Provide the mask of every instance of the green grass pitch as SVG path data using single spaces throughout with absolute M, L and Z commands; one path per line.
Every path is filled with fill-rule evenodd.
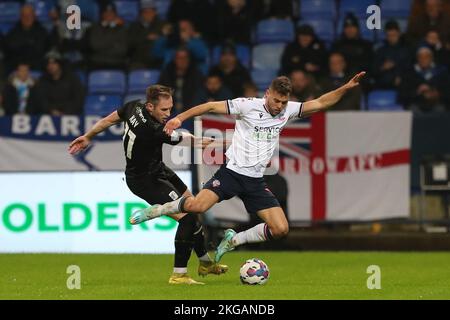
M 224 256 L 223 262 L 231 267 L 228 273 L 220 276 L 210 275 L 204 279 L 197 276 L 197 258 L 192 254 L 189 266 L 189 272 L 195 279 L 206 282 L 206 286 L 174 286 L 167 283 L 172 267 L 173 255 L 110 255 L 88 254 L 0 254 L 0 299 L 154 299 L 187 300 L 266 299 L 270 300 L 329 299 L 450 299 L 450 254 L 442 252 L 425 253 L 409 252 L 297 252 L 235 251 Z M 242 285 L 239 280 L 239 267 L 245 260 L 256 256 L 268 264 L 270 271 L 269 281 L 263 286 Z M 66 285 L 67 280 L 70 275 L 66 272 L 69 265 L 78 265 L 81 270 L 81 289 L 69 290 Z M 379 265 L 381 274 L 381 289 L 367 289 L 367 280 L 372 275 L 366 272 L 369 265 Z

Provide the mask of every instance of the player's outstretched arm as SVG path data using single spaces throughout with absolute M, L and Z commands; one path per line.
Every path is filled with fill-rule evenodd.
M 360 82 L 366 73 L 364 71 L 357 74 L 348 82 L 342 86 L 319 97 L 319 98 L 309 101 L 303 103 L 303 109 L 302 116 L 307 116 L 316 112 L 322 111 L 337 103 L 347 91 L 359 85 Z
M 99 133 L 103 132 L 104 130 L 113 125 L 122 121 L 118 114 L 116 110 L 114 112 L 96 122 L 92 128 L 87 132 L 83 135 L 77 138 L 70 143 L 68 150 L 70 154 L 75 154 L 87 148 L 89 145 L 93 137 Z
M 210 113 L 227 114 L 228 112 L 226 104 L 226 101 L 218 101 L 216 102 L 210 102 L 206 103 L 193 107 L 182 113 L 178 115 L 174 118 L 167 122 L 164 128 L 164 130 L 167 134 L 171 135 L 173 131 L 181 126 L 182 122 L 193 117 L 202 115 L 206 113 Z

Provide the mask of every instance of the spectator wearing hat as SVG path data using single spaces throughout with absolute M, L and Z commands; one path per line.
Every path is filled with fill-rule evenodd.
M 210 70 L 211 73 L 218 74 L 221 78 L 225 86 L 230 89 L 234 97 L 239 97 L 243 95 L 243 87 L 246 82 L 251 82 L 251 77 L 247 69 L 241 64 L 236 55 L 236 49 L 232 43 L 225 43 L 221 49 L 220 59 L 218 64 L 212 67 Z
M 3 99 L 3 107 L 5 115 L 11 115 L 19 113 L 26 114 L 39 114 L 41 111 L 41 106 L 36 88 L 36 80 L 31 75 L 29 65 L 25 63 L 19 63 L 16 69 L 9 78 L 7 83 L 4 88 L 2 93 Z
M 403 41 L 398 23 L 396 21 L 392 20 L 386 23 L 385 28 L 385 40 L 383 45 L 375 51 L 373 69 L 373 74 L 375 81 L 375 87 L 382 89 L 396 89 L 400 84 L 402 75 L 412 63 L 412 59 L 410 50 Z
M 125 69 L 127 61 L 128 42 L 127 39 L 127 31 L 123 24 L 123 20 L 117 15 L 116 9 L 114 3 L 109 3 L 101 9 L 101 21 L 88 29 L 83 40 L 88 59 L 88 65 L 90 69 Z
M 399 91 L 400 102 L 416 113 L 439 112 L 449 110 L 450 100 L 449 86 L 450 87 L 448 70 L 442 66 L 435 63 L 433 52 L 428 46 L 418 48 L 416 55 L 416 64 L 404 75 L 407 81 L 403 81 Z
M 39 80 L 38 87 L 39 92 L 42 103 L 43 113 L 52 114 L 50 115 L 58 116 L 67 114 L 78 115 L 82 114 L 83 110 L 84 97 L 85 93 L 82 85 L 79 79 L 70 69 L 65 67 L 61 55 L 57 52 L 49 52 L 46 56 L 46 68 L 44 73 Z
M 281 74 L 290 74 L 293 70 L 300 69 L 304 70 L 316 76 L 324 75 L 326 71 L 327 57 L 327 52 L 323 43 L 323 42 L 318 39 L 313 29 L 310 25 L 305 24 L 297 27 L 295 41 L 287 45 L 282 55 L 281 68 Z
M 336 89 L 346 83 L 352 78 L 353 74 L 348 72 L 347 63 L 342 53 L 338 52 L 334 52 L 330 54 L 328 61 L 328 66 L 329 72 L 326 76 L 322 78 L 319 84 L 322 92 L 328 92 Z M 353 90 L 347 92 L 339 102 L 334 105 L 332 109 L 333 111 L 354 110 L 360 110 L 360 104 L 362 93 L 360 87 L 358 87 Z
M 198 91 L 194 104 L 197 105 L 208 102 L 213 101 L 221 101 L 235 98 L 234 97 L 230 90 L 225 86 L 223 84 L 221 77 L 216 73 L 210 72 L 205 81 L 205 83 L 202 89 Z
M 417 16 L 413 16 L 410 18 L 407 30 L 407 38 L 411 46 L 417 46 L 422 39 L 426 36 L 427 32 L 431 29 L 435 29 L 438 33 L 440 39 L 447 39 L 450 35 L 450 15 L 448 11 L 444 10 L 444 8 L 442 0 L 425 0 L 424 9 Z
M 164 23 L 159 17 L 155 4 L 153 0 L 142 0 L 140 4 L 140 15 L 139 20 L 131 24 L 128 31 L 128 35 L 130 55 L 130 69 L 151 68 L 159 68 L 161 61 L 155 57 L 152 53 L 154 43 L 162 34 Z
M 47 32 L 43 26 L 37 21 L 33 6 L 29 4 L 26 4 L 21 7 L 20 16 L 20 20 L 12 30 L 7 34 L 5 38 L 6 72 L 7 74 L 16 68 L 19 62 L 27 62 L 32 70 L 38 70 L 42 69 L 45 54 L 49 47 L 49 37 Z
M 340 39 L 334 42 L 332 46 L 332 51 L 337 51 L 343 53 L 348 65 L 348 71 L 351 73 L 359 72 L 361 70 L 368 70 L 372 63 L 372 43 L 361 38 L 360 32 L 359 21 L 352 13 L 346 15 L 343 27 L 343 32 Z

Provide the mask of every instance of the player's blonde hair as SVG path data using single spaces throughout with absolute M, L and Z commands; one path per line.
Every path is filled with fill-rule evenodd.
M 155 106 L 158 104 L 161 97 L 168 98 L 170 98 L 173 94 L 173 89 L 169 87 L 162 85 L 151 85 L 153 86 L 149 86 L 146 90 L 146 96 L 147 102 L 148 102 Z

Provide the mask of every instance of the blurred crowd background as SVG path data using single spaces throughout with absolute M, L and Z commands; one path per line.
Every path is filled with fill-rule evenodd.
M 450 1 L 442 0 L 188 0 L 95 1 L 81 0 L 0 1 L 0 115 L 12 115 L 17 113 L 63 115 L 106 114 L 125 102 L 138 98 L 145 98 L 145 89 L 149 84 L 160 83 L 174 88 L 174 112 L 178 113 L 200 103 L 243 96 L 262 96 L 273 77 L 287 74 L 292 80 L 294 91 L 291 100 L 308 101 L 347 82 L 356 72 L 364 70 L 369 74 L 360 88 L 349 93 L 331 110 L 411 110 L 415 113 L 450 112 Z M 370 30 L 366 25 L 367 7 L 376 3 L 381 9 L 381 29 Z M 68 30 L 66 8 L 75 3 L 81 8 L 81 29 Z

